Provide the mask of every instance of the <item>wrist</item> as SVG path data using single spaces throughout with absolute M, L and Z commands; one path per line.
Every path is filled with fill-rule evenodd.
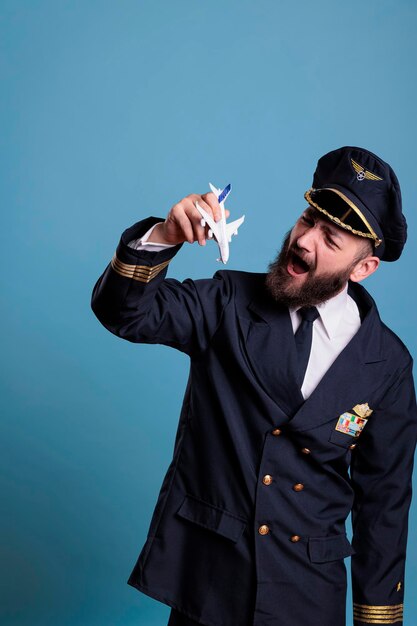
M 151 242 L 165 244 L 169 244 L 173 243 L 169 241 L 164 237 L 164 222 L 161 222 L 156 224 L 152 231 L 147 239 L 147 242 Z

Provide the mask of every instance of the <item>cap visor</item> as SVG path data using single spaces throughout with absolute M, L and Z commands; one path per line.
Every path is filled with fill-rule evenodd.
M 382 242 L 382 237 L 378 234 L 380 230 L 375 219 L 368 209 L 350 192 L 344 188 L 336 184 L 332 184 L 332 186 L 316 189 L 311 188 L 304 195 L 305 199 L 313 206 L 323 213 L 331 220 L 339 226 L 349 231 L 353 234 L 371 239 L 377 248 Z

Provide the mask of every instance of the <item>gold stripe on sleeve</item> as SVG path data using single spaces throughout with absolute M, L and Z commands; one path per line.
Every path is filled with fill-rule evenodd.
M 353 603 L 354 620 L 360 621 L 366 624 L 394 624 L 403 620 L 403 604 L 389 605 L 366 605 L 355 603 Z
M 112 268 L 119 274 L 125 277 L 142 282 L 149 283 L 161 271 L 170 263 L 170 259 L 155 266 L 136 265 L 124 263 L 119 260 L 115 253 L 110 263 Z

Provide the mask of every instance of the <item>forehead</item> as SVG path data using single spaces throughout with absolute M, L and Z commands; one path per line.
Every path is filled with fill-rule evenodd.
M 305 215 L 317 222 L 319 222 L 322 229 L 331 233 L 336 237 L 347 241 L 352 240 L 353 243 L 356 239 L 352 234 L 347 232 L 346 230 L 339 227 L 335 224 L 323 214 L 310 205 L 303 211 L 302 215 Z

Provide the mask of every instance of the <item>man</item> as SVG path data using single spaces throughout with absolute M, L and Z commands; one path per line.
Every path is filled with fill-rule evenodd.
M 404 575 L 414 449 L 417 437 L 417 412 L 410 354 L 398 337 L 381 322 L 374 300 L 359 283 L 386 261 L 398 260 L 406 240 L 406 222 L 402 213 L 400 187 L 392 167 L 374 154 L 361 148 L 347 146 L 325 154 L 318 162 L 311 188 L 305 194 L 308 206 L 285 239 L 281 251 L 266 273 L 220 270 L 210 279 L 176 281 L 166 277 L 167 267 L 185 241 L 204 245 L 207 235 L 194 204 L 196 200 L 218 220 L 219 207 L 214 194 L 189 195 L 171 209 L 166 219 L 153 217 L 139 221 L 123 233 L 115 254 L 93 289 L 92 308 L 106 329 L 127 341 L 170 345 L 190 356 L 190 373 L 180 416 L 173 457 L 163 482 L 146 541 L 128 581 L 130 585 L 172 607 L 169 626 L 345 626 L 346 558 L 351 556 L 354 624 L 403 624 Z M 352 510 L 353 544 L 346 537 L 345 520 Z

